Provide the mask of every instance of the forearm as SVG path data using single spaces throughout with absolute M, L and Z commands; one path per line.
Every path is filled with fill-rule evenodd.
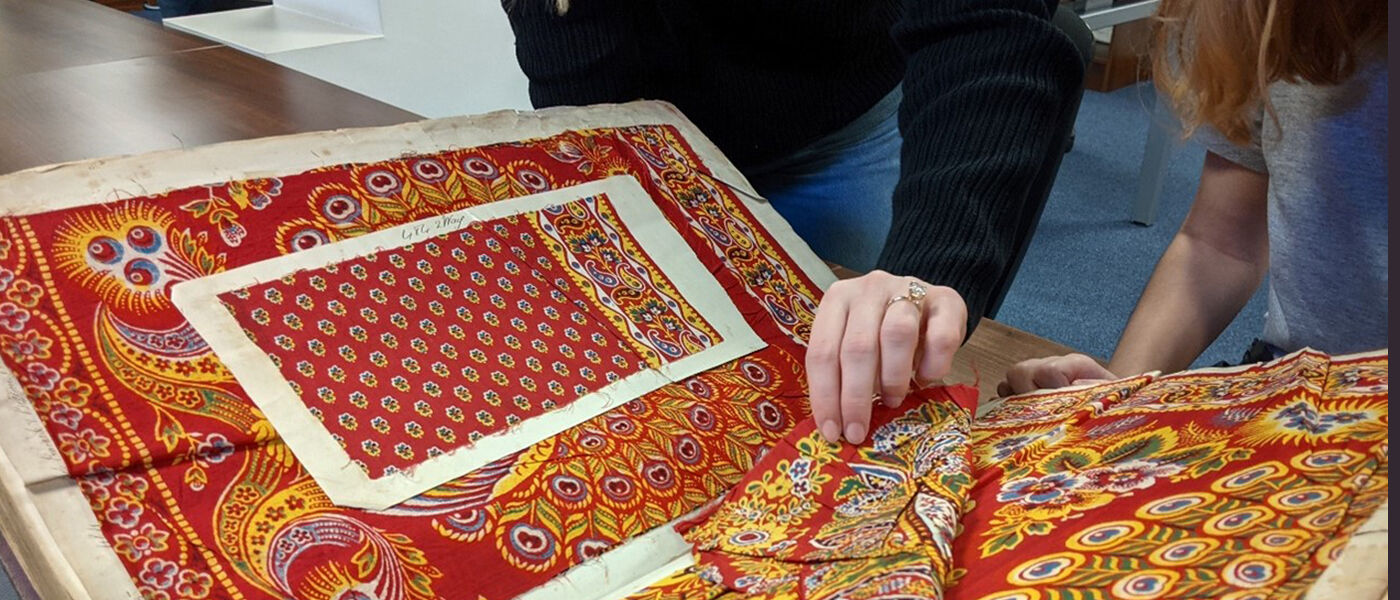
M 951 0 L 936 2 L 906 1 L 905 16 L 894 32 L 908 59 L 899 124 L 904 138 L 900 181 L 893 197 L 893 225 L 878 266 L 954 288 L 967 300 L 970 333 L 1001 283 L 1020 243 L 1030 234 L 1038 200 L 1029 194 L 1055 153 L 1062 151 L 1067 128 L 1063 124 L 1081 86 L 1084 66 L 1073 43 L 1048 21 L 1055 4 L 1044 0 Z
M 1267 176 L 1208 151 L 1204 164 L 1196 199 L 1181 228 L 1159 262 L 1125 330 L 1108 368 L 1123 377 L 1152 370 L 1175 371 L 1187 368 L 1230 323 L 1258 287 L 1268 269 Z
M 1246 259 L 1223 252 L 1208 243 L 1179 233 L 1160 260 L 1127 326 L 1109 365 L 1109 370 L 1121 377 L 1154 370 L 1173 372 L 1187 368 L 1230 323 L 1248 301 L 1261 282 L 1267 269 L 1267 261 Z

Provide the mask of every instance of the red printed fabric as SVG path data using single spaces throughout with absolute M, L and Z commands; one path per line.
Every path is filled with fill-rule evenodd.
M 513 598 L 616 544 L 699 508 L 739 481 L 758 455 L 806 416 L 800 341 L 809 329 L 818 291 L 729 188 L 712 177 L 677 131 L 667 125 L 569 131 L 552 137 L 183 189 L 99 205 L 0 218 L 0 356 L 16 377 L 88 501 L 103 535 L 145 598 L 170 598 Z M 763 340 L 766 349 L 644 396 L 396 507 L 376 512 L 333 507 L 230 374 L 168 300 L 171 284 L 334 241 L 474 206 L 621 174 L 633 175 Z
M 688 356 L 722 340 L 647 257 L 605 198 L 599 195 L 548 209 L 468 225 L 465 230 L 290 275 L 219 295 L 247 335 L 272 359 L 299 397 L 358 465 L 373 477 L 392 474 L 555 409 L 640 370 Z
M 860 446 L 825 442 L 809 420 L 800 425 L 770 451 L 705 520 L 684 533 L 695 549 L 695 575 L 716 587 L 678 581 L 664 583 L 652 593 L 683 595 L 667 586 L 679 586 L 684 593 L 711 594 L 720 589 L 763 597 L 826 600 L 870 598 L 939 598 L 953 569 L 951 547 L 973 478 L 968 441 L 971 415 L 976 403 L 976 389 L 963 387 L 916 390 L 899 410 L 876 410 L 872 417 L 870 438 Z
M 1345 546 L 1351 534 L 1388 496 L 1388 362 L 1384 354 L 1338 360 L 1317 353 L 1301 352 L 1275 362 L 1230 372 L 1189 372 L 1153 379 L 1142 377 L 1082 390 L 1041 394 L 1010 400 L 974 423 L 973 445 L 978 477 L 971 495 L 977 509 L 965 515 L 953 558 L 964 576 L 949 591 L 948 598 L 992 600 L 1067 598 L 1301 598 Z
M 973 422 L 969 444 L 975 480 L 959 481 L 961 519 L 927 531 L 957 532 L 950 549 L 931 538 L 895 535 L 906 531 L 873 514 L 856 516 L 854 524 L 872 528 L 868 553 L 849 551 L 862 536 L 810 536 L 812 529 L 838 527 L 846 504 L 816 498 L 808 514 L 794 514 L 809 476 L 797 460 L 818 455 L 819 441 L 795 452 L 780 445 L 719 506 L 704 525 L 686 534 L 696 545 L 697 565 L 665 577 L 628 600 L 665 600 L 867 598 L 1004 600 L 1109 599 L 1230 599 L 1301 598 L 1345 547 L 1351 535 L 1388 497 L 1388 361 L 1384 354 L 1333 359 L 1307 351 L 1267 364 L 1229 371 L 1188 372 L 1159 378 L 1138 377 L 1093 387 L 1023 396 L 1001 403 Z M 872 478 L 864 477 L 837 492 L 861 499 Z M 869 449 L 854 455 L 843 452 L 840 460 L 853 466 L 870 464 Z M 788 439 L 806 440 L 800 427 Z

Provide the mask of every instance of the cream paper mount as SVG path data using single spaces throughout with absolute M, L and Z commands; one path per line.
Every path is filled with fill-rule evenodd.
M 789 255 L 805 275 L 825 290 L 837 278 L 699 129 L 670 104 L 653 100 L 622 104 L 552 108 L 529 112 L 511 111 L 421 121 L 390 126 L 334 130 L 222 143 L 201 147 L 49 165 L 0 176 L 0 215 L 29 215 L 79 206 L 97 205 L 194 186 L 264 177 L 280 177 L 329 166 L 375 162 L 406 156 L 552 136 L 574 130 L 651 125 L 674 126 L 715 179 L 735 191 L 758 222 Z M 100 532 L 101 527 L 13 375 L 0 367 L 0 415 L 0 453 L 0 532 L 9 540 L 26 574 L 42 597 L 141 599 L 130 575 Z M 542 597 L 601 598 L 636 584 L 637 578 L 687 554 L 688 548 L 668 526 L 662 526 L 595 561 L 582 565 L 552 580 L 550 590 L 568 590 L 565 596 L 546 594 Z M 627 553 L 635 562 L 611 560 L 613 553 Z M 649 543 L 654 536 L 665 543 Z
M 629 176 L 616 176 L 604 180 L 461 210 L 253 264 L 176 285 L 171 292 L 173 303 L 231 371 L 252 401 L 265 413 L 279 435 L 335 504 L 375 510 L 385 509 L 570 428 L 658 388 L 744 356 L 766 345 L 752 330 L 727 295 L 635 179 Z M 256 345 L 218 296 L 305 270 L 328 266 L 465 230 L 472 224 L 548 208 L 594 196 L 606 197 L 622 223 L 677 291 L 720 335 L 718 343 L 655 368 L 645 368 L 584 395 L 566 406 L 525 419 L 513 427 L 416 463 L 414 467 L 374 478 L 355 463 L 285 377 L 272 358 Z

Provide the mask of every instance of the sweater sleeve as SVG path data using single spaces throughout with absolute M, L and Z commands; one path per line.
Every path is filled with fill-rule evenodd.
M 908 57 L 899 120 L 903 139 L 901 175 L 893 197 L 893 226 L 878 264 L 881 269 L 915 276 L 957 290 L 967 302 L 970 336 L 1013 258 L 1017 244 L 1030 232 L 1038 198 L 1031 197 L 1038 178 L 1054 158 L 1050 153 L 1063 151 L 1064 115 L 1079 93 L 1085 67 L 1073 42 L 1050 22 L 1057 0 L 906 0 L 904 17 L 894 28 L 894 36 Z
M 626 0 L 589 0 L 569 3 L 569 10 L 562 15 L 558 14 L 555 0 L 502 0 L 516 39 L 516 52 L 520 67 L 528 78 L 532 104 L 537 108 L 564 105 L 581 105 L 630 101 L 641 97 L 646 75 L 643 68 L 643 56 L 636 44 L 633 30 L 636 9 Z

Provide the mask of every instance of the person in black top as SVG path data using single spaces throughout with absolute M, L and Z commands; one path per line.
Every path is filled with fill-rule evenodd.
M 982 315 L 1035 217 L 1029 196 L 1051 154 L 1063 151 L 1062 114 L 1077 98 L 1085 65 L 1073 42 L 1050 22 L 1058 0 L 503 0 L 517 40 L 517 55 L 536 107 L 659 99 L 674 103 L 736 164 L 823 258 L 873 273 L 833 285 L 826 293 L 814 323 L 807 358 L 812 410 L 824 437 L 860 442 L 867 432 L 873 392 L 896 406 L 913 386 L 946 375 L 954 352 Z

